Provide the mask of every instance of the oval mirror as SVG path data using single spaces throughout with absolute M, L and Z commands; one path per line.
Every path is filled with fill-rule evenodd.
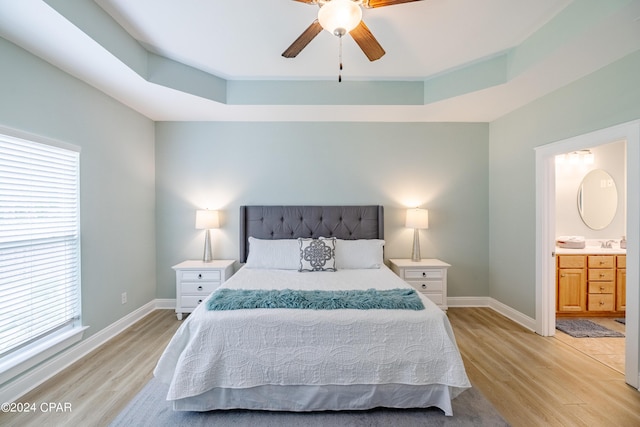
M 603 229 L 609 225 L 616 214 L 618 202 L 618 196 L 615 182 L 611 176 L 605 171 L 601 169 L 596 169 L 591 171 L 585 176 L 580 185 L 578 191 L 578 210 L 583 221 L 590 229 L 599 230 Z

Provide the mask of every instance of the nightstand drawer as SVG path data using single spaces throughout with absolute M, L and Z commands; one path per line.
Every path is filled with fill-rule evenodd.
M 439 306 L 443 305 L 444 301 L 442 293 L 436 293 L 432 294 L 421 292 L 421 294 L 429 298 L 431 301 Z
M 426 280 L 433 279 L 443 279 L 443 269 L 406 269 L 404 272 L 404 278 L 409 281 L 412 280 L 418 280 L 422 279 Z
M 219 287 L 221 283 L 219 282 L 200 282 L 202 283 L 194 282 L 183 282 L 181 285 L 181 289 L 183 294 L 200 294 L 207 295 L 209 294 Z
M 437 291 L 441 292 L 443 289 L 443 281 L 408 281 L 409 284 L 419 291 Z
M 188 295 L 183 295 L 181 298 L 181 303 L 183 308 L 194 308 L 198 306 L 198 305 L 206 300 L 207 296 L 207 295 L 196 296 Z
M 221 277 L 221 272 L 218 270 L 203 271 L 193 270 L 181 271 L 181 281 L 220 281 Z

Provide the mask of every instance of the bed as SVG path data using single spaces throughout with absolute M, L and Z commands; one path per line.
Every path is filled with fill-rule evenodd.
M 394 274 L 383 262 L 383 207 L 375 206 L 244 206 L 240 208 L 240 261 L 245 264 L 189 316 L 180 327 L 159 359 L 153 375 L 169 386 L 167 399 L 173 402 L 173 410 L 202 411 L 225 409 L 245 409 L 283 411 L 362 410 L 378 407 L 409 408 L 438 406 L 446 415 L 452 415 L 451 400 L 470 386 L 451 326 L 444 312 Z

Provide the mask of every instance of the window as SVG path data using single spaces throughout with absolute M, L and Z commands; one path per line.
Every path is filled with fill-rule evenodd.
M 6 370 L 6 359 L 24 359 L 19 353 L 41 346 L 41 342 L 80 326 L 80 232 L 79 209 L 79 154 L 77 150 L 58 147 L 0 134 L 0 372 Z

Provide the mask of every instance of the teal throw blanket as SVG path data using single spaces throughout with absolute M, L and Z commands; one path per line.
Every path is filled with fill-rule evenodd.
M 424 310 L 424 306 L 414 289 L 401 289 L 379 290 L 374 289 L 362 290 L 335 290 L 331 291 L 311 290 L 293 290 L 289 289 L 277 290 L 255 290 L 222 288 L 216 291 L 207 302 L 207 310 L 227 310 L 269 308 L 281 308 L 327 310 L 340 309 L 358 309 L 362 310 L 379 309 Z

